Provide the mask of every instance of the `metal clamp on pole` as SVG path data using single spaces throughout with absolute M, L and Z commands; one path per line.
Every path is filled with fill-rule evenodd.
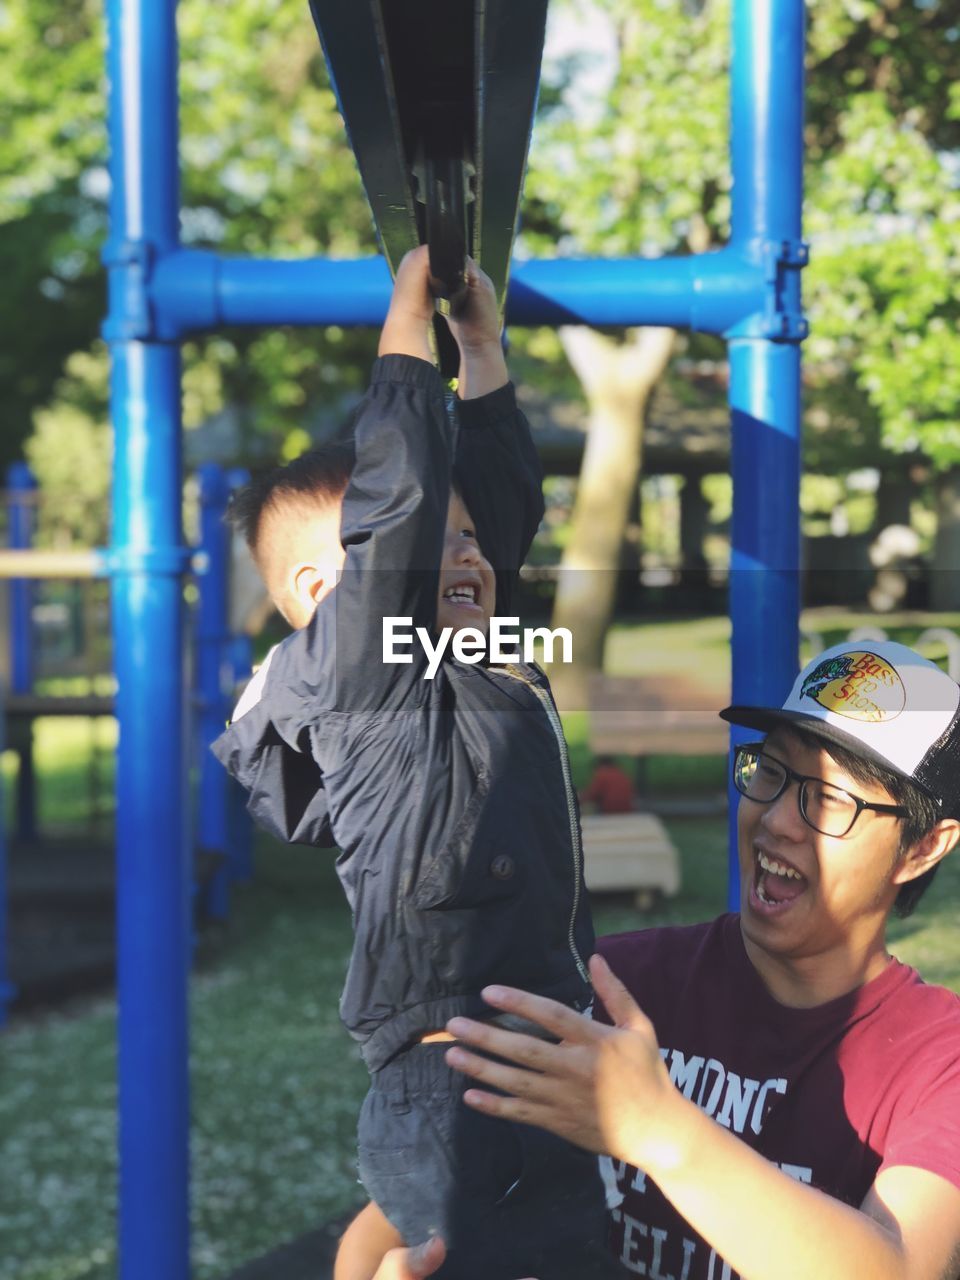
M 148 291 L 154 263 L 157 256 L 154 246 L 145 239 L 111 239 L 105 243 L 101 256 L 108 273 L 109 309 L 102 328 L 103 338 L 110 343 L 134 340 L 146 341 L 154 337 L 154 319 Z
M 769 241 L 764 247 L 764 276 L 766 287 L 765 328 L 761 336 L 783 341 L 800 342 L 808 336 L 809 326 L 802 310 L 800 283 L 800 273 L 809 261 L 809 246 L 802 240 Z

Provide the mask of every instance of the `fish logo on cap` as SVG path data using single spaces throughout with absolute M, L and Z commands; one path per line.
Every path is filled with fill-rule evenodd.
M 801 702 L 808 697 L 830 712 L 861 722 L 880 723 L 894 719 L 903 711 L 906 701 L 906 692 L 898 672 L 888 661 L 869 651 L 852 650 L 821 661 L 804 680 L 800 693 Z

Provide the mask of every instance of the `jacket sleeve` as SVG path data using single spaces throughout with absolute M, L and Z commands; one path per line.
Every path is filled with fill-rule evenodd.
M 264 702 L 255 701 L 233 720 L 226 730 L 212 745 L 213 752 L 230 774 L 248 793 L 247 808 L 259 826 L 283 841 L 327 848 L 336 845 L 330 827 L 327 799 L 321 772 L 310 755 L 293 749 L 279 736 Z
M 459 428 L 454 467 L 455 479 L 476 527 L 480 547 L 496 571 L 497 595 L 496 611 L 500 615 L 511 614 L 517 578 L 543 516 L 542 470 L 527 421 L 517 405 L 513 385 L 509 385 L 476 400 L 457 401 Z
M 282 739 L 299 749 L 303 734 L 323 713 L 383 713 L 412 708 L 427 658 L 417 640 L 396 650 L 412 660 L 407 663 L 384 662 L 384 620 L 389 617 L 411 619 L 402 629 L 410 635 L 417 626 L 433 630 L 452 467 L 452 424 L 445 404 L 443 383 L 432 365 L 412 357 L 389 355 L 375 362 L 371 385 L 358 410 L 355 422 L 357 461 L 344 497 L 340 536 L 346 555 L 338 586 L 320 602 L 308 626 L 282 642 L 263 691 Z

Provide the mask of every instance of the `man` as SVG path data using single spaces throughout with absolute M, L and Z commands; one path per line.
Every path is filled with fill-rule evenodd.
M 613 1027 L 585 1021 L 548 1001 L 502 987 L 483 993 L 494 1009 L 535 1020 L 561 1042 L 552 1044 L 458 1017 L 447 1025 L 461 1043 L 447 1052 L 449 1063 L 498 1093 L 470 1088 L 465 1101 L 487 1114 L 538 1125 L 607 1157 L 613 1247 L 626 1273 L 669 1280 L 713 1280 L 740 1275 L 756 1280 L 850 1280 L 954 1280 L 960 1273 L 960 998 L 926 983 L 885 950 L 890 912 L 909 913 L 960 836 L 960 691 L 954 681 L 904 646 L 885 643 L 838 645 L 807 665 L 782 708 L 731 707 L 723 717 L 767 735 L 735 752 L 742 912 L 706 925 L 645 931 L 604 940 L 590 970 Z M 427 1275 L 430 1255 L 386 1259 L 382 1276 Z M 517 1065 L 470 1054 L 465 1043 Z

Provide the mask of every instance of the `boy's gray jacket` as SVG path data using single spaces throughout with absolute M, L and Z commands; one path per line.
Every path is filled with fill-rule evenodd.
M 215 754 L 250 793 L 249 808 L 260 824 L 287 841 L 338 846 L 337 869 L 354 915 L 355 939 L 340 1012 L 371 1070 L 454 1015 L 490 1013 L 478 994 L 488 982 L 509 983 L 585 1009 L 591 995 L 585 964 L 594 938 L 584 889 L 578 809 L 559 721 L 546 678 L 534 666 L 494 667 L 443 660 L 434 680 L 423 679 L 427 659 L 415 644 L 409 666 L 382 661 L 382 619 L 402 616 L 433 630 L 451 473 L 474 520 L 480 546 L 497 571 L 498 615 L 509 615 L 511 587 L 543 512 L 538 458 L 510 387 L 458 405 L 459 433 L 455 454 L 442 381 L 430 364 L 390 355 L 379 360 L 356 422 L 357 464 L 344 501 L 341 535 L 347 558 L 338 587 L 320 603 L 309 627 L 289 637 L 273 654 L 259 700 L 214 743 Z

